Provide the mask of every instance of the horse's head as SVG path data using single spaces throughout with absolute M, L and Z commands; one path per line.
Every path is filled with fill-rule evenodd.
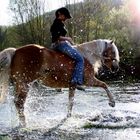
M 102 59 L 103 64 L 113 72 L 115 72 L 119 70 L 119 53 L 117 48 L 113 41 L 105 41 L 105 46 L 103 52 L 102 51 L 103 61 Z

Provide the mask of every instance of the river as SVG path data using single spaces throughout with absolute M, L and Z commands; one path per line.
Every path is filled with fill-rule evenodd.
M 42 86 L 34 89 L 31 86 L 27 98 L 25 105 L 25 112 L 27 125 L 26 128 L 17 128 L 19 122 L 13 102 L 14 98 L 13 94 L 13 88 L 10 86 L 6 101 L 2 104 L 0 104 L 0 140 L 140 140 L 140 83 L 125 83 L 121 81 L 116 81 L 118 82 L 109 83 L 109 88 L 114 96 L 117 105 L 113 108 L 108 105 L 108 99 L 106 94 L 104 90 L 100 88 L 86 88 L 85 92 L 77 90 L 76 91 L 72 115 L 70 118 L 66 118 L 67 113 L 68 95 L 68 89 L 63 89 L 62 92 L 56 92 L 55 89 L 50 88 Z

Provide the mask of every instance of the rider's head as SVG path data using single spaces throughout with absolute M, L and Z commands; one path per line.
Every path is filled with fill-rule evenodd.
M 55 12 L 56 19 L 57 18 L 61 18 L 64 19 L 62 18 L 68 19 L 72 18 L 72 17 L 68 9 L 64 7 L 60 8 Z

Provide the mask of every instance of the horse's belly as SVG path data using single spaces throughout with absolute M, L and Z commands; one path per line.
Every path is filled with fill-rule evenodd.
M 69 85 L 71 78 L 71 74 L 69 73 L 63 73 L 65 72 L 61 73 L 60 70 L 58 73 L 57 71 L 54 73 L 55 72 L 51 73 L 52 72 L 48 73 L 50 72 L 43 74 L 44 75 L 40 76 L 39 80 L 40 79 L 44 85 L 51 87 L 57 88 L 64 87 L 64 88 L 69 86 Z

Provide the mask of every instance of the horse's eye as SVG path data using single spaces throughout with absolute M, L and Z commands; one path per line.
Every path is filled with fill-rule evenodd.
M 105 52 L 104 51 L 103 56 L 107 57 L 107 52 Z
M 112 60 L 110 59 L 105 59 L 105 62 L 110 62 Z

